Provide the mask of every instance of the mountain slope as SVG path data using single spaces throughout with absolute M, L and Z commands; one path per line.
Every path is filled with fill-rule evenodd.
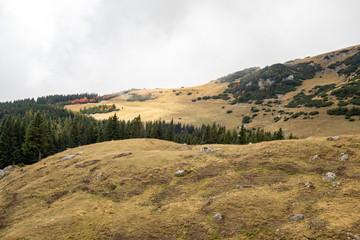
M 216 122 L 229 128 L 236 128 L 242 125 L 243 116 L 250 116 L 252 121 L 247 124 L 247 128 L 264 128 L 271 131 L 283 128 L 287 134 L 291 133 L 303 138 L 311 136 L 322 136 L 342 134 L 360 133 L 360 125 L 356 124 L 358 117 L 345 118 L 344 116 L 326 114 L 328 110 L 338 107 L 338 104 L 348 104 L 345 108 L 357 107 L 360 103 L 360 97 L 357 92 L 360 92 L 360 52 L 360 45 L 358 45 L 308 58 L 289 61 L 283 64 L 276 64 L 263 68 L 252 68 L 239 71 L 197 87 L 170 89 L 137 90 L 101 103 L 114 104 L 121 110 L 116 114 L 122 119 L 132 119 L 140 114 L 144 121 L 163 119 L 169 121 L 173 118 L 175 122 L 189 123 L 194 125 L 209 124 Z M 66 106 L 70 109 L 77 111 L 84 107 L 92 106 L 97 104 L 90 104 L 86 105 L 74 105 Z M 109 118 L 113 113 L 95 114 L 94 117 L 100 119 Z M 151 96 L 141 101 L 143 96 Z
M 360 234 L 359 181 L 360 177 L 359 136 L 341 136 L 339 141 L 329 141 L 324 138 L 316 138 L 304 140 L 289 140 L 248 145 L 218 145 L 210 147 L 223 149 L 210 153 L 200 153 L 201 146 L 185 146 L 169 142 L 151 139 L 139 139 L 107 142 L 71 149 L 47 158 L 24 169 L 18 168 L 7 175 L 0 182 L 0 239 L 219 239 L 223 238 L 232 239 L 301 239 L 305 237 L 319 239 L 346 239 L 349 234 Z M 327 182 L 322 179 L 326 172 L 336 173 L 337 177 L 334 181 Z M 304 219 L 290 222 L 289 218 L 298 213 L 304 215 Z M 69 160 L 60 161 L 65 155 L 82 153 Z M 223 219 L 219 221 L 213 220 L 216 213 L 223 214 Z M 179 170 L 185 170 L 185 175 L 177 177 L 173 174 Z M 347 159 L 340 161 L 341 153 L 347 154 Z M 311 162 L 310 158 L 316 154 L 318 158 Z M 250 188 L 240 188 L 236 185 L 251 186 Z M 308 181 L 311 185 L 305 186 Z

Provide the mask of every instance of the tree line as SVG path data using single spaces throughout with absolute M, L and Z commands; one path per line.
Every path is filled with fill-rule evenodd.
M 162 120 L 143 122 L 140 116 L 128 121 L 123 120 L 119 120 L 116 114 L 108 119 L 100 121 L 82 114 L 67 111 L 67 116 L 60 117 L 48 112 L 43 113 L 39 111 L 35 112 L 29 111 L 23 116 L 19 115 L 15 116 L 7 115 L 3 119 L 0 124 L 0 168 L 13 164 L 31 164 L 37 162 L 42 158 L 65 150 L 71 148 L 83 145 L 106 141 L 136 138 L 151 138 L 167 140 L 179 143 L 196 144 L 246 144 L 250 142 L 258 142 L 285 139 L 281 129 L 273 133 L 258 129 L 255 131 L 248 131 L 242 126 L 239 133 L 235 130 L 231 131 L 215 123 L 198 127 L 189 124 L 185 125 L 180 123 L 168 122 Z

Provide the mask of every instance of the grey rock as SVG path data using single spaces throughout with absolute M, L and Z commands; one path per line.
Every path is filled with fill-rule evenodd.
M 340 186 L 340 182 L 338 181 L 336 181 L 332 183 L 333 188 L 334 187 L 336 187 Z
M 319 156 L 317 154 L 311 157 L 311 161 L 315 161 Z
M 304 218 L 304 215 L 300 213 L 299 214 L 295 214 L 295 215 L 289 218 L 289 221 L 296 221 L 300 220 Z
M 68 155 L 64 157 L 63 157 L 61 161 L 62 162 L 69 160 L 75 157 L 75 155 Z
M 311 189 L 315 188 L 313 184 L 314 183 L 309 182 L 306 182 L 305 184 L 304 182 L 304 186 L 308 188 L 312 188 Z
M 351 240 L 360 240 L 360 236 L 353 234 L 348 232 L 347 234 L 347 238 Z
M 79 158 L 78 161 L 79 162 L 83 161 L 85 159 L 83 158 Z
M 98 180 L 102 177 L 103 173 L 99 173 L 95 176 L 96 180 Z
M 179 170 L 175 172 L 174 175 L 174 176 L 179 177 L 183 176 L 187 174 L 187 171 L 183 170 Z
M 223 149 L 221 148 L 217 148 L 213 149 L 215 151 L 219 151 Z
M 324 181 L 329 182 L 330 182 L 336 179 L 336 174 L 332 172 L 327 172 L 323 178 Z
M 187 143 L 184 143 L 183 146 L 187 146 Z
M 216 221 L 220 221 L 224 218 L 222 214 L 218 213 L 217 212 L 214 216 L 214 220 Z
M 330 137 L 326 140 L 333 141 L 340 140 L 340 137 L 338 136 L 333 136 L 331 137 Z
M 78 152 L 77 155 L 82 155 L 84 153 L 82 152 Z
M 0 193 L 4 192 L 2 191 L 4 190 L 0 189 Z
M 342 153 L 340 155 L 340 160 L 343 161 L 347 159 L 348 159 L 348 154 Z
M 2 170 L 5 172 L 5 173 L 13 171 L 15 171 L 15 169 L 10 165 L 6 167 Z
M 211 148 L 209 147 L 204 147 L 200 149 L 200 152 L 203 153 L 209 153 L 215 151 Z
M 250 188 L 253 186 L 246 186 L 240 185 L 236 185 L 236 189 Z
M 5 176 L 5 172 L 4 171 L 0 169 L 0 177 L 4 177 Z

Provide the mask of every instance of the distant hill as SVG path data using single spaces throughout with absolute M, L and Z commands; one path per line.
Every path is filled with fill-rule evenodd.
M 79 147 L 56 154 L 25 168 L 17 167 L 0 180 L 0 239 L 175 239 L 357 239 L 360 233 L 359 182 L 360 175 L 359 136 L 340 136 L 340 140 L 332 141 L 321 138 L 267 142 L 249 145 L 205 145 L 214 149 L 222 148 L 212 153 L 200 153 L 201 146 L 191 146 L 153 139 L 140 139 L 112 141 Z M 329 174 L 328 182 L 323 179 L 329 171 L 337 175 Z M 61 160 L 73 153 L 74 157 L 69 160 Z M 220 220 L 213 219 L 217 213 L 222 215 Z M 179 170 L 183 170 L 179 176 L 174 176 Z
M 235 72 L 201 86 L 173 89 L 151 89 L 137 90 L 100 103 L 87 104 L 86 106 L 92 106 L 104 103 L 109 104 L 115 104 L 120 110 L 118 115 L 123 119 L 131 119 L 140 114 L 143 120 L 155 120 L 159 119 L 174 120 L 199 126 L 203 124 L 210 124 L 214 121 L 229 128 L 238 128 L 243 122 L 244 117 L 252 119 L 247 124 L 247 128 L 256 128 L 260 127 L 272 131 L 283 128 L 287 134 L 291 133 L 301 137 L 318 136 L 325 136 L 333 134 L 343 134 L 360 133 L 360 124 L 356 124 L 360 115 L 360 54 L 359 45 L 311 57 L 300 59 L 292 60 L 282 64 L 278 63 L 264 68 L 251 68 Z M 114 113 L 105 114 L 95 114 L 94 117 L 100 119 L 106 119 Z M 79 111 L 85 105 L 69 105 L 69 109 Z

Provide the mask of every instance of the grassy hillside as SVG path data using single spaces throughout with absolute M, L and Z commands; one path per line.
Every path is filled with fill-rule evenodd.
M 140 114 L 143 120 L 156 120 L 160 118 L 169 121 L 173 118 L 175 122 L 189 123 L 194 125 L 209 124 L 214 121 L 229 128 L 241 127 L 243 116 L 249 116 L 253 119 L 246 128 L 256 128 L 260 127 L 270 131 L 281 128 L 285 129 L 286 134 L 290 132 L 297 136 L 304 138 L 311 136 L 325 136 L 330 135 L 360 133 L 359 116 L 354 116 L 349 119 L 344 116 L 327 115 L 327 110 L 338 107 L 339 103 L 345 103 L 349 109 L 360 104 L 360 88 L 360 60 L 359 45 L 311 57 L 289 61 L 283 64 L 276 64 L 262 69 L 258 68 L 252 68 L 230 74 L 204 85 L 195 87 L 174 89 L 167 89 L 137 90 L 98 104 L 115 104 L 118 109 L 117 115 L 122 119 L 132 119 Z M 66 106 L 71 110 L 78 111 L 82 108 L 92 106 L 96 104 Z M 106 119 L 114 113 L 94 114 L 97 119 Z M 349 87 L 356 91 L 350 94 L 347 90 L 343 90 L 346 84 L 356 84 Z M 306 114 L 293 119 L 292 115 L 301 112 Z M 309 112 L 319 111 L 317 115 L 309 115 Z M 256 112 L 251 111 L 252 107 L 260 110 Z M 141 99 L 145 101 L 131 101 L 134 99 Z M 334 95 L 333 91 L 341 92 Z
M 339 141 L 330 141 L 325 138 L 315 138 L 304 140 L 291 140 L 268 142 L 243 146 L 223 145 L 209 146 L 223 149 L 210 153 L 200 153 L 201 146 L 186 146 L 164 141 L 149 139 L 139 139 L 107 142 L 71 149 L 47 158 L 33 165 L 22 168 L 17 168 L 0 181 L 0 239 L 223 239 L 346 239 L 360 233 L 359 183 L 360 177 L 360 136 L 341 136 Z M 326 172 L 336 173 L 336 180 L 329 182 L 323 181 Z M 295 222 L 288 219 L 296 214 L 303 214 L 304 218 Z M 67 161 L 60 161 L 65 155 L 82 153 Z M 173 174 L 179 170 L 185 170 L 185 175 L 177 177 Z M 213 220 L 216 213 L 222 214 L 223 218 L 219 221 Z M 348 158 L 340 161 L 341 153 L 347 154 Z M 309 159 L 316 154 L 318 157 L 314 162 Z M 236 185 L 248 186 L 251 188 L 240 188 Z M 121 154 L 127 152 L 133 154 Z

